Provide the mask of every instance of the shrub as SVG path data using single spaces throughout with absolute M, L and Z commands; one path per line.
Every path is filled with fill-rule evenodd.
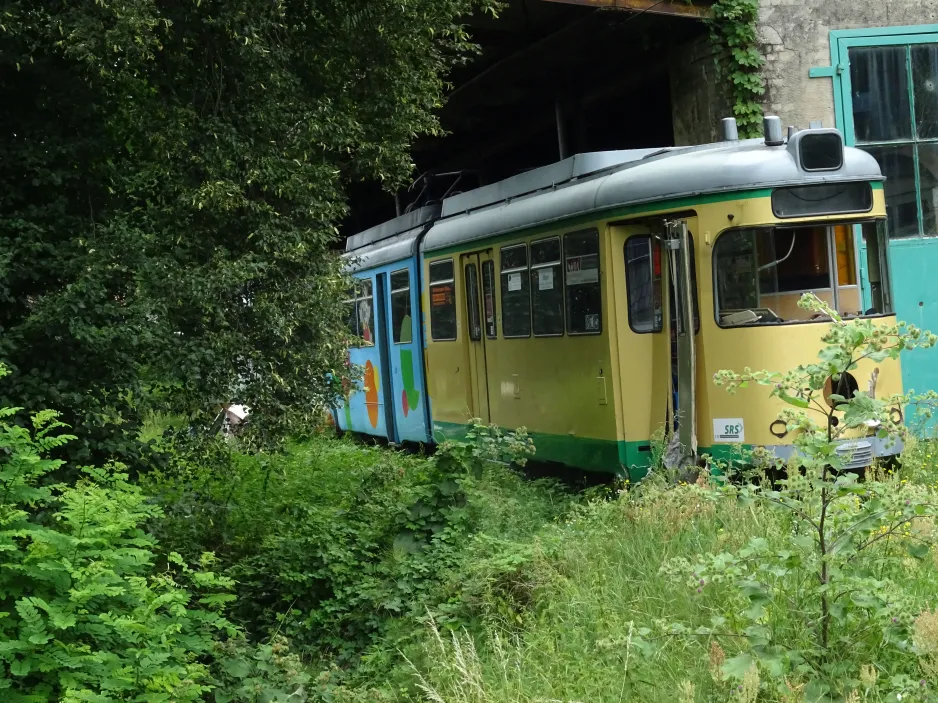
M 128 483 L 120 466 L 84 469 L 83 478 L 74 485 L 43 485 L 43 479 L 62 464 L 43 456 L 71 438 L 54 432 L 62 427 L 51 411 L 33 414 L 32 430 L 3 422 L 18 410 L 0 409 L 0 619 L 2 674 L 0 685 L 4 701 L 195 701 L 212 687 L 209 672 L 199 658 L 211 652 L 216 633 L 234 630 L 217 610 L 230 596 L 225 593 L 231 582 L 209 570 L 209 558 L 193 571 L 171 554 L 172 566 L 202 594 L 198 602 L 169 570 L 155 572 L 155 541 L 141 530 L 141 524 L 160 515 L 138 488 Z
M 290 650 L 288 640 L 276 634 L 269 643 L 254 646 L 242 638 L 231 639 L 216 646 L 215 651 L 218 661 L 215 670 L 219 686 L 214 695 L 215 703 L 301 703 L 307 700 L 306 686 L 310 678 L 298 656 Z
M 509 618 L 531 598 L 522 565 L 531 558 L 528 536 L 568 508 L 570 498 L 547 481 L 527 481 L 505 463 L 522 462 L 533 451 L 527 435 L 473 424 L 465 442 L 443 444 L 432 458 L 317 437 L 289 445 L 285 453 L 247 456 L 232 452 L 205 466 L 179 459 L 171 471 L 142 478 L 147 487 L 165 506 L 168 517 L 153 525 L 162 542 L 191 559 L 201 550 L 216 550 L 226 575 L 235 580 L 238 598 L 229 615 L 257 638 L 276 630 L 288 636 L 299 652 L 326 670 L 310 684 L 324 700 L 383 700 L 380 696 L 407 695 L 414 682 L 400 655 L 401 649 L 419 658 L 419 643 L 427 637 L 423 624 L 428 611 L 442 627 L 470 626 L 483 613 L 497 610 Z
M 684 579 L 712 615 L 710 626 L 690 630 L 679 623 L 669 630 L 674 634 L 690 633 L 743 642 L 745 646 L 722 664 L 721 671 L 734 687 L 758 686 L 769 696 L 788 695 L 796 686 L 808 701 L 849 697 L 863 685 L 863 665 L 876 667 L 881 695 L 917 695 L 923 686 L 910 643 L 914 618 L 924 604 L 903 584 L 916 562 L 929 554 L 937 496 L 928 488 L 894 478 L 871 476 L 861 483 L 856 473 L 845 470 L 848 455 L 838 451 L 837 440 L 857 431 L 875 431 L 883 439 L 896 438 L 906 432 L 890 411 L 910 402 L 906 396 L 879 398 L 862 390 L 850 395 L 822 395 L 829 378 L 836 384 L 864 358 L 878 362 L 899 356 L 900 351 L 935 345 L 936 337 L 907 325 L 884 326 L 868 320 L 844 321 L 826 305 L 808 294 L 801 306 L 832 318 L 817 363 L 801 366 L 785 374 L 765 372 L 719 373 L 716 380 L 733 392 L 751 381 L 773 387 L 771 393 L 790 405 L 780 416 L 798 449 L 776 487 L 762 473 L 755 483 L 725 484 L 715 490 L 746 505 L 758 504 L 777 512 L 778 533 L 750 539 L 742 549 L 677 558 L 664 567 L 665 572 Z M 708 595 L 722 591 L 718 605 Z
M 257 646 L 246 643 L 221 611 L 231 599 L 231 580 L 213 572 L 214 557 L 203 554 L 194 569 L 173 552 L 160 560 L 157 541 L 142 530 L 144 523 L 160 519 L 162 512 L 127 477 L 120 465 L 83 469 L 75 485 L 53 484 L 49 479 L 63 463 L 46 457 L 50 451 L 71 440 L 51 410 L 32 414 L 30 429 L 9 422 L 19 410 L 0 407 L 0 700 L 11 703 L 144 701 L 148 703 L 198 701 L 213 691 L 218 702 L 249 703 L 301 700 L 305 676 L 281 639 Z

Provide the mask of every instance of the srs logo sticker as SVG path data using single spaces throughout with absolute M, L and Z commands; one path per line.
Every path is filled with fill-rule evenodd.
M 745 441 L 744 426 L 744 421 L 740 418 L 720 418 L 713 420 L 713 427 L 714 441 L 718 443 L 742 443 Z

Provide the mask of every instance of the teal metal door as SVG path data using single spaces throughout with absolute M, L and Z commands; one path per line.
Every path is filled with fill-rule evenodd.
M 890 243 L 889 249 L 895 306 L 898 318 L 932 331 L 938 330 L 938 25 L 837 31 L 831 33 L 832 68 L 812 70 L 812 76 L 832 76 L 838 126 L 847 144 L 864 149 L 876 158 L 887 180 L 885 185 Z M 902 357 L 905 390 L 938 390 L 938 349 L 917 350 Z M 865 307 L 869 305 L 869 285 L 866 273 L 866 248 L 858 231 L 857 247 L 861 264 L 861 283 Z

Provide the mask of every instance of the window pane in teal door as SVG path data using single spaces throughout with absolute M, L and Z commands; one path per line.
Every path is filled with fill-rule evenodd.
M 914 147 L 910 144 L 884 147 L 868 147 L 864 149 L 876 158 L 883 174 L 886 178 L 885 187 L 889 234 L 891 238 L 917 236 L 919 232 L 918 221 L 918 208 L 915 179 Z
M 922 207 L 924 231 L 925 236 L 938 236 L 938 143 L 920 143 L 918 147 L 919 151 L 919 169 L 920 195 Z
M 915 117 L 918 137 L 924 139 L 938 138 L 938 44 L 924 44 L 911 47 L 912 75 L 915 104 Z
M 866 47 L 850 48 L 849 53 L 854 129 L 857 142 L 887 141 L 912 138 L 908 78 L 906 63 L 906 47 Z

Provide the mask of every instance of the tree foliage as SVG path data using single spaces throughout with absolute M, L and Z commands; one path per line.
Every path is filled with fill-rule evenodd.
M 260 436 L 274 436 L 329 395 L 326 372 L 344 369 L 345 340 L 338 301 L 345 286 L 334 250 L 336 223 L 346 211 L 344 187 L 350 180 L 369 178 L 400 184 L 411 170 L 409 147 L 414 136 L 440 131 L 433 110 L 442 103 L 446 71 L 472 48 L 458 18 L 472 11 L 493 9 L 490 0 L 94 0 L 65 3 L 13 0 L 0 14 L 0 190 L 0 356 L 15 373 L 0 402 L 15 406 L 58 408 L 84 441 L 75 443 L 77 459 L 132 451 L 138 431 L 140 389 L 146 379 L 158 380 L 166 406 L 192 414 L 238 398 L 251 403 Z

